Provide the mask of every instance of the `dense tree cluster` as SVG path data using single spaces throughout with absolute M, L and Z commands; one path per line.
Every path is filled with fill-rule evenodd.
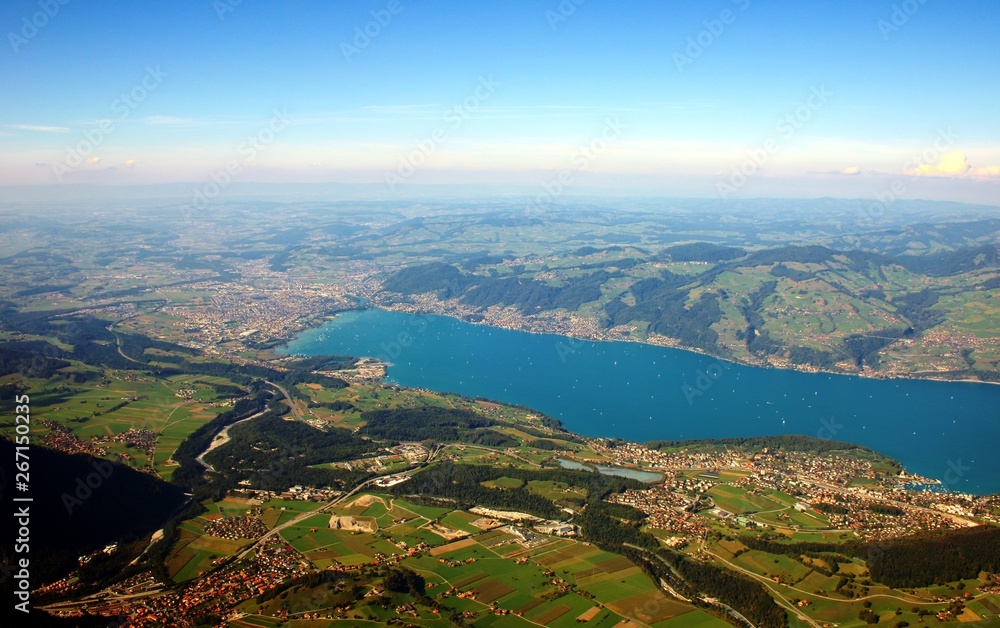
M 519 444 L 518 440 L 489 428 L 499 425 L 499 422 L 472 411 L 453 408 L 419 407 L 368 411 L 361 415 L 367 423 L 359 432 L 377 439 L 396 441 L 413 441 L 432 440 L 436 442 L 463 442 L 498 447 L 515 446 Z
M 482 307 L 497 305 L 515 306 L 523 312 L 530 313 L 561 308 L 574 311 L 585 303 L 598 300 L 601 295 L 600 287 L 612 276 L 605 271 L 599 271 L 570 280 L 563 286 L 554 286 L 538 281 L 513 277 L 501 278 L 482 278 L 463 296 L 462 301 L 467 304 Z
M 402 567 L 389 569 L 384 579 L 385 587 L 390 591 L 401 593 L 408 593 L 416 595 L 423 595 L 425 591 L 425 581 L 423 577 L 408 568 Z
M 913 329 L 917 331 L 924 331 L 939 324 L 945 320 L 945 314 L 938 310 L 931 309 L 938 302 L 940 295 L 929 289 L 925 289 L 919 292 L 908 294 L 896 299 L 892 302 L 898 313 L 909 321 Z
M 829 369 L 835 366 L 841 357 L 839 354 L 829 351 L 800 346 L 790 347 L 788 356 L 789 360 L 792 364 L 803 365 L 808 365 L 822 369 Z
M 414 475 L 410 481 L 393 487 L 393 492 L 402 495 L 413 494 L 442 497 L 452 500 L 462 508 L 481 506 L 525 512 L 542 518 L 553 519 L 567 516 L 551 501 L 531 493 L 524 488 L 486 488 L 481 484 L 505 476 L 524 480 L 523 472 L 515 469 L 503 469 L 482 465 L 458 465 L 446 462 L 436 464 Z M 536 472 L 541 478 L 547 472 Z
M 803 271 L 798 269 L 794 269 L 779 263 L 770 270 L 769 272 L 772 276 L 777 277 L 787 278 L 795 282 L 803 282 L 815 277 L 815 273 L 807 271 Z
M 680 554 L 661 550 L 657 553 L 680 574 L 690 588 L 720 600 L 744 616 L 755 625 L 762 628 L 782 628 L 788 625 L 786 613 L 771 597 L 762 585 L 746 577 L 710 563 L 697 562 Z
M 827 514 L 846 515 L 851 511 L 847 507 L 840 504 L 825 502 L 821 502 L 814 504 L 814 508 L 819 511 Z
M 232 409 L 220 414 L 191 433 L 178 447 L 173 454 L 173 460 L 181 465 L 175 470 L 172 478 L 174 483 L 189 489 L 193 488 L 202 483 L 205 468 L 195 459 L 209 447 L 215 435 L 227 426 L 263 411 L 271 397 L 271 393 L 258 385 L 255 389 L 253 396 L 237 401 Z
M 778 353 L 784 349 L 783 344 L 771 338 L 768 331 L 764 328 L 765 322 L 760 313 L 760 309 L 768 297 L 774 293 L 777 285 L 777 281 L 768 281 L 760 286 L 741 303 L 740 310 L 747 322 L 748 326 L 744 333 L 745 340 L 748 351 L 755 355 L 766 355 Z
M 680 554 L 661 549 L 659 541 L 654 537 L 641 531 L 639 526 L 645 515 L 628 507 L 612 508 L 610 504 L 590 501 L 585 511 L 575 519 L 585 538 L 605 550 L 623 555 L 641 567 L 656 583 L 662 578 L 692 595 L 697 592 L 716 598 L 746 617 L 758 627 L 782 628 L 788 625 L 786 615 L 761 585 L 749 579 L 712 564 L 697 562 Z
M 572 487 L 584 489 L 590 502 L 599 502 L 610 493 L 643 486 L 639 481 L 590 472 L 562 469 L 526 469 L 480 465 L 456 464 L 442 461 L 414 475 L 411 480 L 392 488 L 396 494 L 405 495 L 419 494 L 447 498 L 466 508 L 478 505 L 502 509 L 521 511 L 548 519 L 563 519 L 568 515 L 558 508 L 552 501 L 530 492 L 523 485 L 532 481 L 560 482 Z M 521 488 L 486 488 L 483 483 L 496 480 L 501 477 L 507 477 L 523 481 Z
M 351 368 L 357 364 L 358 360 L 357 358 L 346 356 L 323 355 L 308 357 L 301 357 L 286 362 L 285 365 L 289 369 L 297 371 L 333 371 Z
M 854 334 L 844 338 L 843 343 L 847 354 L 859 367 L 868 366 L 877 366 L 880 361 L 878 354 L 880 350 L 892 344 L 901 338 L 914 334 L 911 328 L 904 329 L 884 329 L 862 334 Z
M 363 476 L 355 473 L 316 468 L 311 465 L 354 459 L 378 450 L 381 446 L 348 430 L 336 429 L 322 431 L 302 422 L 284 420 L 280 412 L 272 410 L 255 419 L 236 425 L 229 430 L 230 442 L 206 455 L 205 459 L 219 471 L 222 485 L 231 486 L 242 480 L 249 480 L 254 487 L 275 490 L 284 490 L 295 484 L 315 486 L 337 485 Z
M 722 311 L 718 303 L 718 294 L 706 292 L 688 306 L 689 289 L 678 286 L 674 277 L 667 276 L 663 279 L 650 279 L 639 281 L 629 289 L 635 299 L 635 305 L 629 307 L 620 299 L 611 302 L 604 309 L 610 325 L 626 324 L 635 321 L 649 321 L 649 331 L 679 339 L 685 345 L 719 352 L 718 333 L 710 327 L 722 319 Z
M 888 542 L 865 542 L 830 543 L 818 542 L 788 543 L 766 536 L 741 536 L 739 540 L 752 549 L 795 557 L 803 555 L 832 555 L 836 561 L 838 556 L 846 555 L 865 560 L 873 580 L 894 588 L 920 587 L 976 577 L 983 571 L 994 573 L 1000 570 L 1000 528 L 993 526 L 980 526 L 967 529 L 924 533 Z
M 458 268 L 441 262 L 433 262 L 427 264 L 405 268 L 391 275 L 383 284 L 383 290 L 404 294 L 418 294 L 428 292 L 440 292 L 445 298 L 456 296 L 462 293 L 473 283 L 473 279 L 463 274 Z
M 124 465 L 83 454 L 71 455 L 43 447 L 32 447 L 31 453 L 31 539 L 45 548 L 45 552 L 31 552 L 31 578 L 40 583 L 54 581 L 77 567 L 77 558 L 117 541 L 123 544 L 137 542 L 144 545 L 150 536 L 185 499 L 181 489 Z M 16 565 L 13 540 L 17 539 L 15 517 L 6 516 L 0 526 L 0 562 Z M 113 562 L 110 557 L 92 565 L 82 575 L 87 583 L 119 573 L 124 564 Z M 15 445 L 10 441 L 0 437 L 0 455 L 5 460 L 15 460 Z M 5 495 L 9 497 L 13 479 L 10 475 Z M 12 587 L 13 579 L 6 580 Z
M 0 344 L 0 377 L 15 373 L 19 373 L 28 377 L 49 378 L 58 370 L 71 364 L 67 361 L 55 356 L 63 355 L 65 353 L 46 341 L 18 341 Z
M 995 245 L 984 245 L 979 247 L 958 249 L 954 251 L 947 251 L 922 255 L 900 255 L 893 259 L 908 270 L 916 273 L 939 277 L 949 276 L 985 267 L 995 267 L 1000 265 L 1000 248 Z
M 544 450 L 559 451 L 564 450 L 571 445 L 564 441 L 549 440 L 547 439 L 536 439 L 527 442 L 525 446 L 532 448 Z
M 666 249 L 661 256 L 665 256 L 674 262 L 686 262 L 690 261 L 701 262 L 719 262 L 732 260 L 742 257 L 747 253 L 744 249 L 701 242 L 673 246 Z
M 923 534 L 898 540 L 883 546 L 870 546 L 868 565 L 872 579 L 894 588 L 917 587 L 977 577 L 983 571 L 993 573 L 1000 572 L 1000 528 L 992 526 L 979 527 L 933 534 Z
M 819 454 L 834 452 L 846 452 L 857 451 L 875 455 L 875 452 L 866 446 L 812 436 L 793 434 L 782 435 L 739 437 L 679 441 L 673 440 L 664 440 L 650 441 L 646 443 L 647 448 L 664 449 L 688 446 L 707 445 L 732 446 L 748 451 L 759 451 L 765 448 L 780 450 Z M 886 463 L 891 460 L 883 457 Z

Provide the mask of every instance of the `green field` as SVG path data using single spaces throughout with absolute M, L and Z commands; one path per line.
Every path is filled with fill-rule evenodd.
M 734 514 L 742 514 L 767 510 L 772 510 L 782 506 L 763 496 L 750 494 L 744 489 L 724 484 L 718 484 L 707 492 L 719 507 Z

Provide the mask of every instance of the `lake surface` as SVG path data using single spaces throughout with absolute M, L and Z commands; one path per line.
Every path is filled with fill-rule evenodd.
M 561 458 L 557 458 L 558 463 L 562 468 L 566 469 L 588 471 L 592 472 L 597 471 L 601 474 L 634 479 L 642 482 L 649 483 L 659 482 L 664 478 L 663 474 L 626 468 L 598 466 L 594 467 L 583 464 L 570 460 Z
M 863 444 L 901 461 L 908 471 L 942 480 L 946 488 L 980 494 L 1000 492 L 1000 386 L 971 383 L 906 380 L 881 380 L 740 366 L 692 352 L 635 343 L 583 341 L 556 335 L 526 333 L 470 324 L 448 317 L 415 315 L 373 309 L 342 313 L 324 326 L 304 332 L 286 347 L 288 353 L 307 355 L 330 354 L 377 357 L 391 364 L 387 379 L 400 385 L 477 396 L 529 406 L 561 420 L 567 429 L 588 436 L 620 437 L 631 440 L 714 438 L 795 433 Z

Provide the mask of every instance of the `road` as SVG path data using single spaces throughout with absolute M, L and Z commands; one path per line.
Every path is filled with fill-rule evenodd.
M 301 513 L 296 517 L 282 524 L 276 526 L 259 538 L 240 553 L 235 560 L 242 560 L 245 556 L 272 537 L 280 533 L 280 531 L 293 526 L 310 517 L 328 510 L 352 497 L 363 489 L 373 484 L 378 480 L 389 477 L 398 476 L 409 476 L 414 470 L 371 478 L 363 482 L 347 493 L 327 502 L 318 509 Z
M 370 478 L 361 483 L 350 491 L 326 503 L 316 510 L 305 512 L 283 524 L 278 525 L 249 546 L 237 556 L 237 560 L 242 559 L 253 549 L 282 530 L 292 526 L 318 513 L 324 512 L 345 501 L 367 487 L 373 485 L 376 481 L 387 478 L 404 476 L 409 477 L 415 472 L 425 467 L 432 462 L 436 455 L 442 450 L 442 446 L 437 445 L 428 452 L 427 459 L 418 466 L 402 472 L 388 474 Z
M 127 360 L 148 368 L 149 365 L 134 359 L 128 356 L 122 352 L 120 343 L 120 339 L 117 333 L 116 334 L 113 330 L 114 325 L 108 326 L 107 330 L 113 334 L 115 338 L 117 352 L 118 352 L 120 356 Z
M 701 599 L 722 609 L 732 617 L 743 623 L 750 628 L 757 628 L 752 622 L 736 610 L 720 601 L 710 598 L 704 597 Z M 677 571 L 675 567 L 658 555 L 646 549 L 630 543 L 623 543 L 624 546 L 647 554 L 658 560 L 664 565 L 669 568 L 673 575 L 681 581 L 686 582 L 686 579 Z M 690 602 L 689 600 L 680 596 L 668 585 L 669 592 L 680 599 Z
M 807 615 L 781 594 L 773 585 L 774 583 L 769 579 L 735 565 L 706 549 L 704 543 L 704 538 L 702 542 L 701 550 L 710 555 L 718 559 L 734 570 L 750 576 L 758 580 L 772 593 L 779 605 L 795 614 L 801 620 L 816 628 L 820 628 L 820 624 Z
M 476 449 L 507 456 L 518 460 L 535 467 L 542 467 L 539 463 L 534 462 L 508 450 L 493 448 L 465 443 L 459 442 L 449 443 L 466 448 Z
M 285 388 L 268 380 L 264 380 L 264 382 L 278 390 L 285 398 L 290 405 L 293 416 L 298 420 L 302 421 L 304 418 L 292 397 L 289 394 Z
M 887 594 L 875 594 L 849 599 L 831 597 L 804 590 L 788 584 L 778 585 L 814 598 L 819 598 L 840 603 L 852 603 L 879 598 L 887 598 L 898 601 L 903 605 L 912 606 L 930 606 L 944 604 L 940 602 L 909 599 Z M 788 603 L 788 608 L 805 621 L 818 628 L 819 624 L 802 613 L 798 608 L 793 606 L 776 588 L 774 582 L 770 579 L 734 564 L 704 547 L 704 540 L 701 549 L 707 554 L 723 562 L 730 568 L 753 578 L 762 583 L 777 596 Z M 974 600 L 989 595 L 987 592 L 971 598 Z

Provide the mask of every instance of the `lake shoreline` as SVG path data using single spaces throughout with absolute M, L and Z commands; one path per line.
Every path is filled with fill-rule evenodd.
M 471 321 L 451 314 L 427 310 L 414 310 L 409 308 L 395 307 L 391 304 L 380 304 L 339 311 L 325 318 L 316 325 L 305 325 L 289 338 L 282 339 L 276 349 L 283 349 L 305 331 L 319 328 L 344 313 L 357 312 L 373 309 L 419 316 L 439 316 L 464 323 L 487 328 L 519 332 L 544 336 L 553 336 L 577 342 L 627 343 L 682 351 L 699 355 L 730 364 L 760 369 L 811 374 L 825 374 L 860 378 L 865 380 L 884 381 L 930 381 L 948 383 L 968 383 L 1000 386 L 1000 381 L 990 381 L 966 378 L 956 379 L 940 377 L 925 377 L 908 375 L 870 375 L 862 373 L 821 369 L 786 367 L 742 361 L 738 359 L 716 355 L 703 349 L 675 344 L 664 344 L 634 339 L 612 339 L 569 335 L 560 332 L 518 327 L 506 327 L 479 321 Z M 356 357 L 378 357 L 376 356 L 352 356 Z
M 452 392 L 530 407 L 559 420 L 568 431 L 590 437 L 619 438 L 639 443 L 654 440 L 700 440 L 797 434 L 860 444 L 903 464 L 907 472 L 938 479 L 955 465 L 965 465 L 948 488 L 960 492 L 991 494 L 1000 489 L 1000 474 L 985 446 L 1000 436 L 989 417 L 997 403 L 995 387 L 953 387 L 964 382 L 913 378 L 844 378 L 833 372 L 814 378 L 798 371 L 717 361 L 710 354 L 647 343 L 574 340 L 572 357 L 558 350 L 568 337 L 557 333 L 508 329 L 430 312 L 418 313 L 368 306 L 334 316 L 320 329 L 308 330 L 278 351 L 294 355 L 348 355 L 373 357 L 394 365 L 383 380 L 403 387 Z M 967 474 L 967 464 L 975 464 L 976 474 Z M 980 437 L 969 440 L 970 429 Z

